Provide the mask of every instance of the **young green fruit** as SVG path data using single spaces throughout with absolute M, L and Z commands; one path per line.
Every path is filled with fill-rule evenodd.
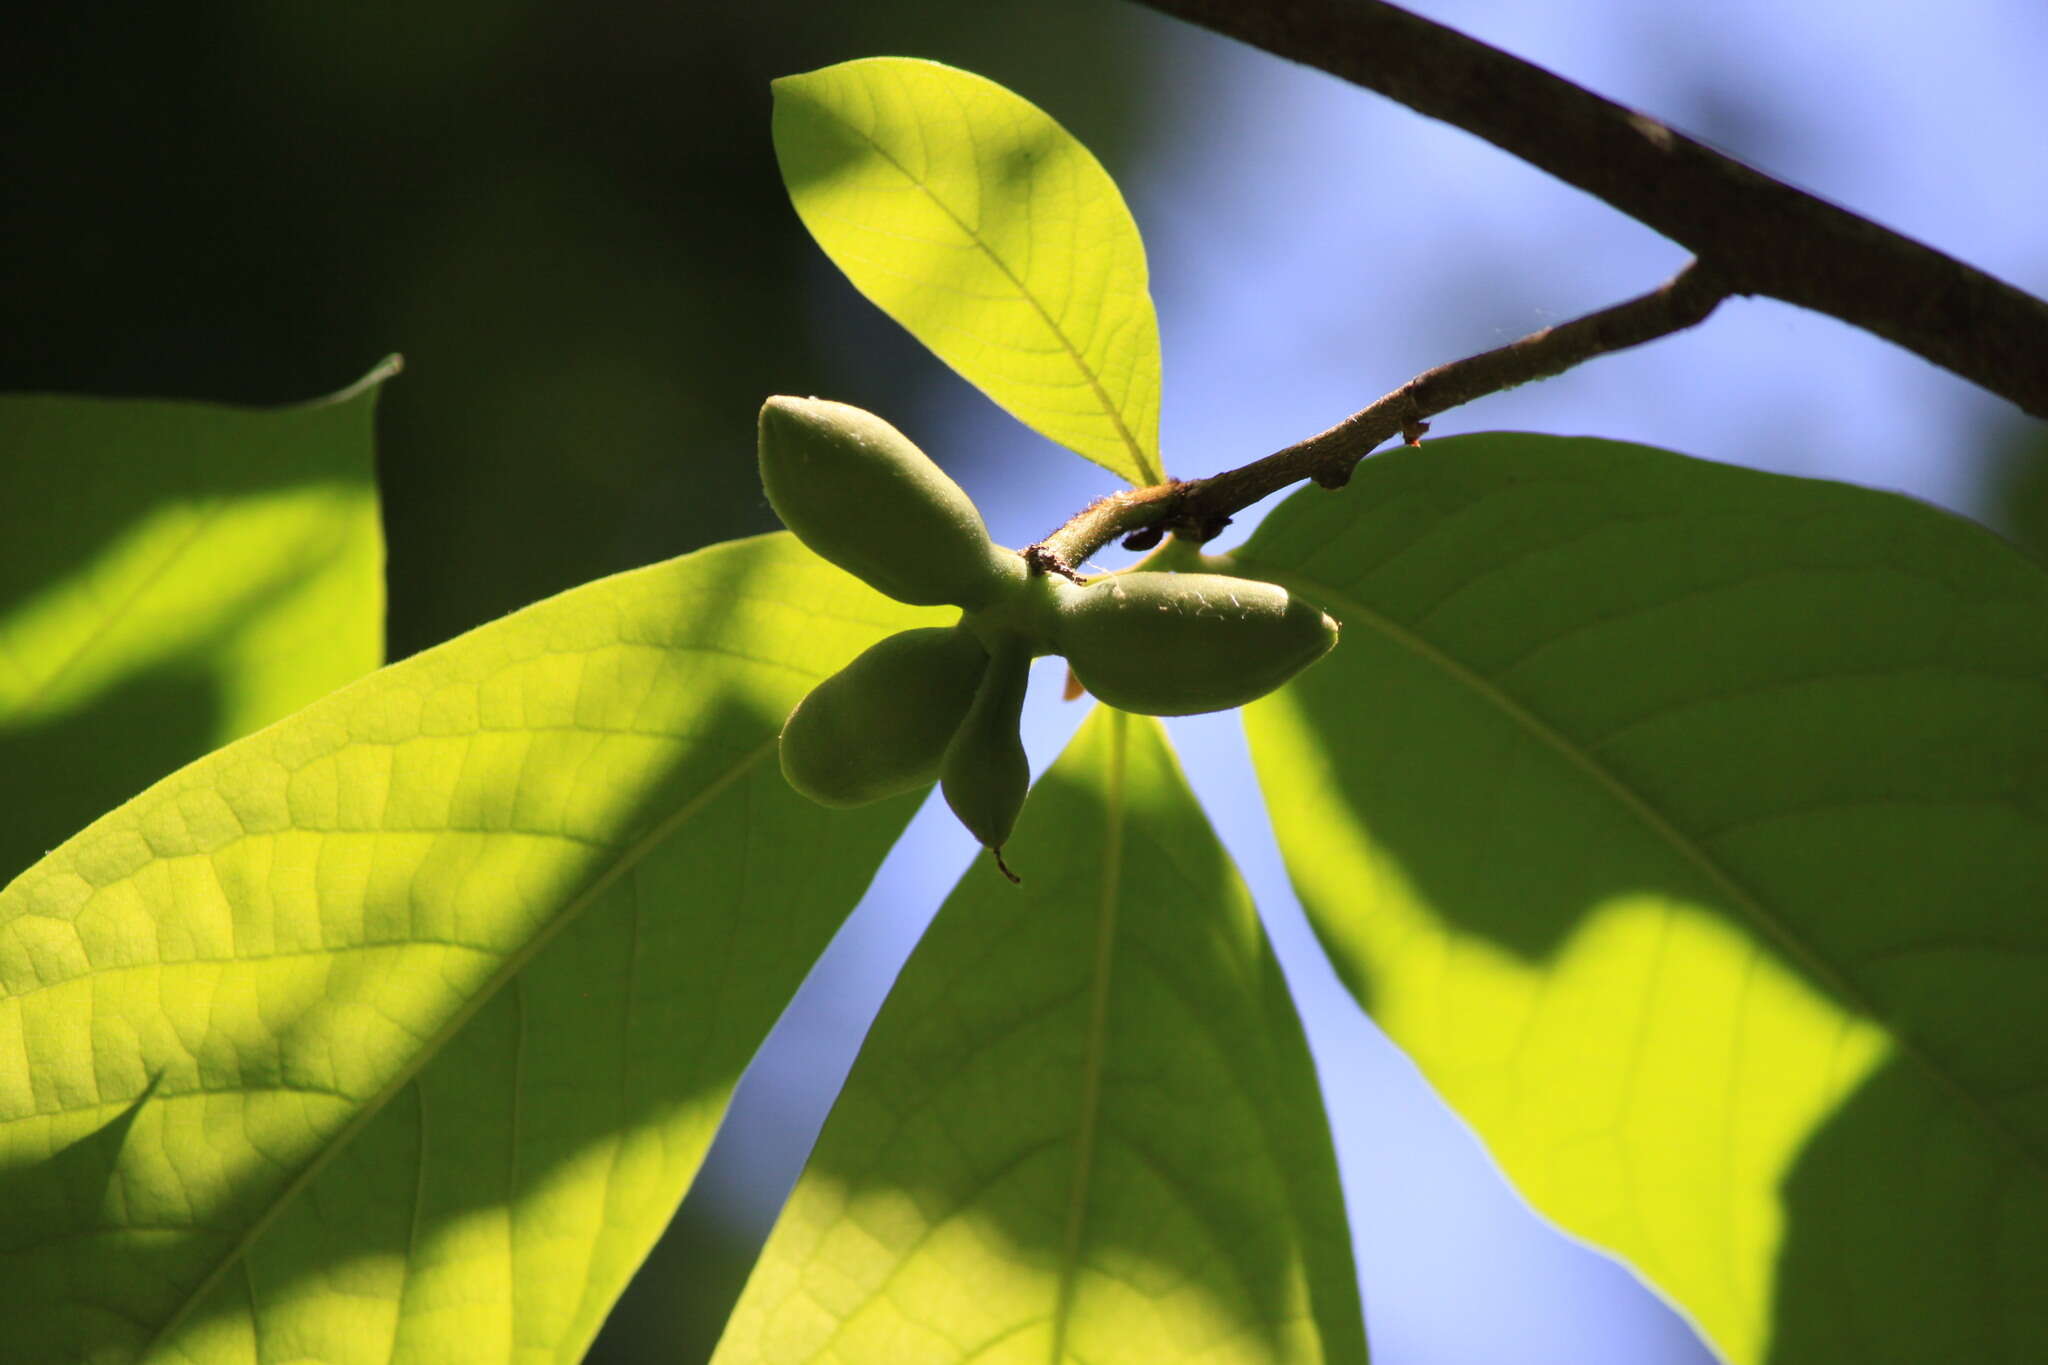
M 1326 653 L 1337 642 L 1337 624 L 1317 607 L 1273 584 L 1221 575 L 1140 571 L 1109 577 L 1057 596 L 1051 620 L 1051 650 L 1065 655 L 1079 681 L 1100 700 L 1125 711 L 1162 716 L 1186 715 L 1236 707 L 1271 692 Z
M 1014 881 L 1001 856 L 1026 797 L 1030 772 L 1018 730 L 1031 659 L 1041 653 L 1064 654 L 1080 684 L 1108 704 L 1141 714 L 1180 715 L 1231 708 L 1271 692 L 1331 649 L 1337 624 L 1314 606 L 1271 584 L 1210 574 L 1127 572 L 1083 586 L 1027 570 L 1023 557 L 992 545 L 979 514 L 961 489 L 887 422 L 856 408 L 823 400 L 775 397 L 761 409 L 759 457 L 763 483 L 779 516 L 809 548 L 898 600 L 915 605 L 955 604 L 965 612 L 953 629 L 905 631 L 875 646 L 814 689 L 787 719 L 780 744 L 783 770 L 794 788 L 825 805 L 858 806 L 939 780 L 950 807 Z
M 822 804 L 839 807 L 857 806 L 925 786 L 937 779 L 947 746 L 967 714 L 990 661 L 978 638 L 962 627 L 906 630 L 884 639 L 812 689 L 789 716 L 780 735 L 779 753 L 783 772 L 794 789 Z
M 1021 713 L 1033 650 L 1028 638 L 1006 632 L 991 643 L 988 666 L 966 715 L 946 748 L 941 765 L 942 792 L 957 817 L 993 855 L 1001 872 L 1013 882 L 1019 880 L 1003 861 L 1001 850 L 1009 839 L 1029 787 L 1029 764 L 1020 736 Z
M 981 607 L 1023 576 L 1020 560 L 992 544 L 982 518 L 964 491 L 892 425 L 861 409 L 832 401 L 779 396 L 767 399 L 759 418 L 759 464 L 765 490 L 778 516 L 809 548 L 899 601 L 915 605 L 957 604 L 970 609 Z

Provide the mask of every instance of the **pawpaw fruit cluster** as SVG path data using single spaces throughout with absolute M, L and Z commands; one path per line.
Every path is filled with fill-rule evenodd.
M 958 605 L 964 614 L 954 627 L 905 630 L 880 642 L 811 690 L 790 715 L 779 738 L 782 769 L 792 787 L 824 805 L 855 806 L 939 782 L 949 806 L 1010 876 L 1001 856 L 1026 795 L 1030 775 L 1018 723 L 1033 657 L 1063 654 L 1083 686 L 1107 704 L 1144 715 L 1183 715 L 1235 707 L 1271 692 L 1324 654 L 1336 643 L 1337 625 L 1318 608 L 1273 584 L 1215 574 L 1131 571 L 1080 584 L 1029 570 L 1021 556 L 992 543 L 981 515 L 962 489 L 892 425 L 856 407 L 818 399 L 774 397 L 762 409 L 759 428 L 760 476 L 774 511 L 809 548 L 893 598 L 915 605 Z

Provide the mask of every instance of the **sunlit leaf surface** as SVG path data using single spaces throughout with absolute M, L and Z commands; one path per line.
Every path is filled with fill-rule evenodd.
M 1091 153 L 1043 111 L 993 82 L 934 62 L 873 57 L 775 81 L 774 141 L 785 184 L 807 229 L 859 290 L 1019 420 L 1136 484 L 1158 483 L 1159 344 L 1142 243 L 1119 190 Z
M 689 1183 L 739 1071 L 896 836 L 914 801 L 833 814 L 792 794 L 776 766 L 774 734 L 807 685 L 892 629 L 946 617 L 897 606 L 778 535 L 727 545 L 578 588 L 385 669 L 171 776 L 85 830 L 0 892 L 0 1317 L 7 1361 L 576 1360 Z
M 383 549 L 373 466 L 372 420 L 379 383 L 396 369 L 389 362 L 345 392 L 302 406 L 261 410 L 181 403 L 18 395 L 0 397 L 0 768 L 9 802 L 0 833 L 0 878 L 10 877 L 83 824 L 178 766 L 286 714 L 378 666 L 383 657 Z
M 1346 1225 L 1320 1095 L 1291 1001 L 1240 881 L 1189 794 L 1157 723 L 1100 708 L 1033 793 L 1007 852 L 1026 880 L 1014 888 L 980 861 L 945 905 L 891 993 L 732 1321 L 716 1363 L 1076 1362 L 1363 1362 L 1365 1350 Z
M 1732 1362 L 2039 1361 L 2048 1354 L 2048 881 L 2048 577 L 1972 524 L 1894 495 L 1734 469 L 1620 443 L 1497 434 L 1444 441 L 1368 459 L 1342 494 L 1308 489 L 1279 508 L 1233 561 L 1316 599 L 1343 621 L 1339 650 L 1247 716 L 1255 755 L 1292 875 L 1323 939 L 1360 998 L 1482 1135 L 1531 1202 L 1567 1229 L 1617 1251 L 1677 1302 Z

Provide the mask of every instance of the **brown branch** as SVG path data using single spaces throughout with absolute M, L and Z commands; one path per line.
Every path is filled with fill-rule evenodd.
M 1370 88 L 1424 114 L 1459 126 L 1600 199 L 1689 249 L 1728 283 L 1729 293 L 1766 295 L 1833 316 L 1889 340 L 2004 397 L 2034 416 L 2048 419 L 2048 304 L 1983 272 L 1778 181 L 1530 63 L 1379 0 L 1142 0 L 1157 9 Z
M 1240 511 L 1269 494 L 1307 478 L 1334 489 L 1347 482 L 1357 461 L 1397 433 L 1414 443 L 1426 429 L 1429 417 L 1482 396 L 1564 371 L 1584 361 L 1679 331 L 1705 319 L 1730 291 L 1697 261 L 1653 292 L 1423 373 L 1336 426 L 1248 465 L 1206 478 L 1134 489 L 1097 500 L 1052 535 L 1023 552 L 1035 571 L 1067 574 L 1115 538 L 1128 535 L 1128 548 L 1149 548 L 1170 531 L 1195 542 L 1213 537 Z

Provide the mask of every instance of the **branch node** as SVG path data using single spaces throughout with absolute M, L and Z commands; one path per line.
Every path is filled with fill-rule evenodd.
M 1021 553 L 1030 572 L 1035 575 L 1052 573 L 1078 584 L 1085 583 L 1085 578 L 1068 565 L 1046 542 L 1041 541 L 1025 548 Z

